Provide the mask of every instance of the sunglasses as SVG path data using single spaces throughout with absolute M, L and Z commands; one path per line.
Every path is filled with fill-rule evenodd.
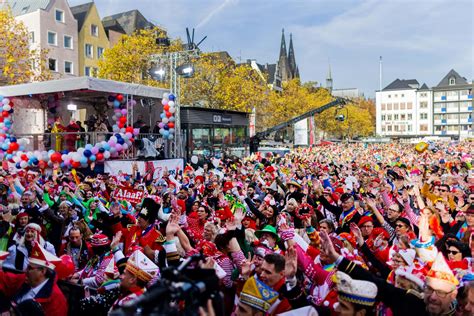
M 447 254 L 450 254 L 455 255 L 461 253 L 459 251 L 453 250 L 449 250 L 448 249 Z
M 444 189 L 439 189 L 440 192 L 448 192 L 448 190 Z
M 402 224 L 401 224 L 394 225 L 398 228 L 406 228 L 406 226 Z

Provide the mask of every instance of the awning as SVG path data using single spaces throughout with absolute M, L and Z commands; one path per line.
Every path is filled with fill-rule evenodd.
M 70 78 L 47 81 L 5 86 L 0 86 L 0 95 L 7 97 L 18 96 L 25 96 L 39 94 L 45 94 L 58 92 L 77 91 L 84 91 L 106 93 L 119 93 L 131 95 L 138 97 L 162 99 L 164 93 L 169 93 L 169 89 L 158 88 L 137 84 L 119 82 L 110 80 L 87 77 L 77 77 L 75 78 Z

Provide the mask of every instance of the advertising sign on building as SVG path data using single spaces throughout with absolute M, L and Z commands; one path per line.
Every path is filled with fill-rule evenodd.
M 256 132 L 256 112 L 254 107 L 250 115 L 249 116 L 249 137 L 251 137 L 255 136 Z
M 162 178 L 165 170 L 167 170 L 170 175 L 176 177 L 178 173 L 184 169 L 184 164 L 183 159 L 169 159 L 165 160 L 145 161 L 104 161 L 104 172 L 116 176 L 125 174 L 130 175 L 133 173 L 133 164 L 137 164 L 138 172 L 143 176 L 147 175 L 151 170 L 153 173 L 153 178 L 158 179 Z

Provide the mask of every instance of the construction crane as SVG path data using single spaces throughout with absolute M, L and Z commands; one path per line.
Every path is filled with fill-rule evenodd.
M 258 148 L 261 140 L 262 140 L 269 136 L 270 134 L 278 131 L 295 124 L 297 122 L 320 113 L 324 111 L 337 106 L 341 108 L 348 103 L 352 102 L 354 101 L 344 98 L 337 97 L 333 101 L 315 109 L 309 111 L 301 115 L 295 117 L 287 121 L 267 129 L 261 132 L 256 133 L 256 135 L 250 139 L 250 152 L 254 152 L 258 151 Z M 336 120 L 341 121 L 346 119 L 341 115 L 336 116 Z

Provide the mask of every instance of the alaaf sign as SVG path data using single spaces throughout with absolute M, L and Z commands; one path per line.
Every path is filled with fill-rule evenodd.
M 118 200 L 125 200 L 129 202 L 133 205 L 135 205 L 141 202 L 144 196 L 144 191 L 136 190 L 129 188 L 121 186 L 118 186 L 114 191 L 112 197 Z

